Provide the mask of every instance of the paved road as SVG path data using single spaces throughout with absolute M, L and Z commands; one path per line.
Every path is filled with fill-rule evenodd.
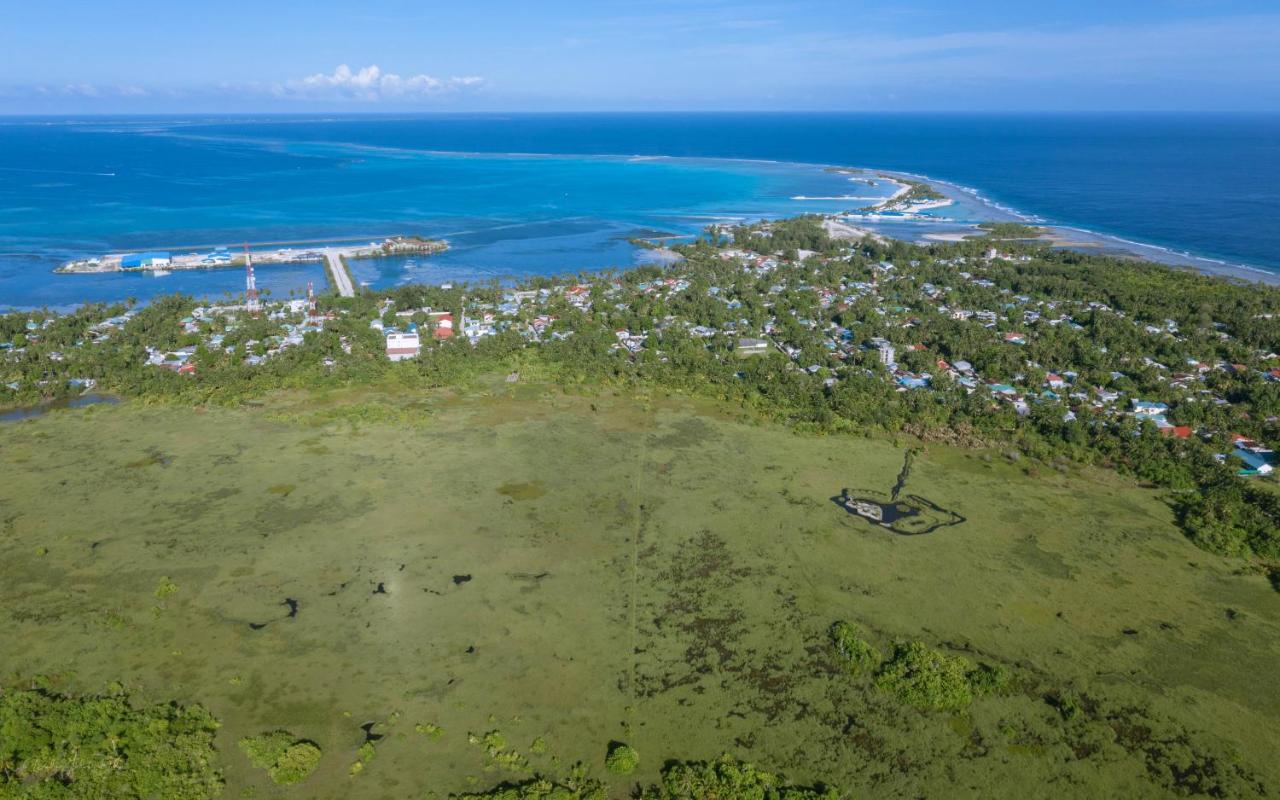
M 341 250 L 334 248 L 326 248 L 324 252 L 328 268 L 333 279 L 336 288 L 339 295 L 345 297 L 353 297 L 355 292 L 349 272 L 341 260 Z

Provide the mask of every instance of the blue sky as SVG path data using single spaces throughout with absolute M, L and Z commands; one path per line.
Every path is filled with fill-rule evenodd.
M 516 110 L 792 110 L 868 111 L 1025 110 L 1280 110 L 1280 0 L 815 0 L 736 2 L 711 0 L 462 2 L 410 2 L 406 0 L 221 0 L 214 2 L 179 0 L 0 0 L 0 113 L 242 112 Z

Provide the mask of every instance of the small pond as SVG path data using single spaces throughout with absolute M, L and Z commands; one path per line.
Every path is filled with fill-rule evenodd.
M 71 408 L 79 408 L 102 404 L 114 405 L 119 403 L 120 399 L 113 396 L 94 393 L 87 393 L 74 398 L 49 402 L 32 406 L 22 407 L 0 412 L 0 423 L 18 422 L 39 417 L 50 411 Z

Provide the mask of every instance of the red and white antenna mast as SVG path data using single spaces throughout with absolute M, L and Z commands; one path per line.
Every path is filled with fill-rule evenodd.
M 313 288 L 313 284 L 310 280 L 307 287 L 308 299 L 308 315 L 312 317 L 316 316 L 316 299 Z
M 257 314 L 260 310 L 260 305 L 253 268 L 251 254 L 248 243 L 245 243 L 246 283 L 246 303 L 248 312 L 252 314 Z

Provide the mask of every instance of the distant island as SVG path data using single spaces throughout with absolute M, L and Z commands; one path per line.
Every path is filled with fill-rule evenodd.
M 907 214 L 913 214 L 950 205 L 953 201 L 946 195 L 938 191 L 926 182 L 903 177 L 881 174 L 880 177 L 884 180 L 899 184 L 901 188 L 889 198 L 877 204 L 861 209 L 865 213 L 897 212 Z

